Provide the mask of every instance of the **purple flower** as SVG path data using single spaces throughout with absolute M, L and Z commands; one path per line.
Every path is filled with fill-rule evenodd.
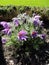
M 38 37 L 37 36 L 38 32 L 37 31 L 33 31 L 32 34 L 32 38 Z
M 1 26 L 2 24 L 4 28 L 10 28 L 10 27 L 9 23 L 8 23 L 4 21 L 2 21 L 1 23 L 0 21 Z
M 11 29 L 9 29 L 7 35 L 11 35 L 12 32 Z
M 40 21 L 39 18 L 34 18 L 33 20 L 33 24 L 36 26 L 41 26 L 43 23 L 43 21 Z
M 2 38 L 2 42 L 3 44 L 7 42 L 5 38 Z
M 38 26 L 39 25 L 37 21 L 35 21 L 33 22 L 34 26 Z
M 3 33 L 6 34 L 8 33 L 9 29 L 6 29 L 2 30 Z
M 41 38 L 41 39 L 45 39 L 46 35 L 44 34 L 38 34 L 37 36 Z
M 16 26 L 17 28 L 19 24 L 19 20 L 16 18 L 11 19 L 13 20 L 13 21 Z
M 16 21 L 14 22 L 16 26 L 16 28 L 19 24 L 18 20 L 14 20 Z
M 25 40 L 26 42 L 27 36 L 27 32 L 25 30 L 21 30 L 18 34 L 18 39 L 22 41 L 23 40 Z
M 41 38 L 44 39 L 45 39 L 46 35 L 45 34 L 41 34 Z
M 33 20 L 33 24 L 36 26 L 38 26 L 40 21 L 39 18 L 34 17 Z
M 11 35 L 11 29 L 6 29 L 2 30 L 3 33 L 7 35 Z
M 33 20 L 33 24 L 36 26 L 41 26 L 43 22 L 42 20 L 41 22 L 39 18 L 42 16 L 37 15 L 35 16 L 34 16 Z
M 40 15 L 36 15 L 34 18 L 38 20 L 41 16 Z

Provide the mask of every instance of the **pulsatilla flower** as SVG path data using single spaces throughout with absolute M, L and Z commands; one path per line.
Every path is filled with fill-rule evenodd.
M 41 26 L 43 22 L 42 20 L 41 22 L 39 18 L 41 17 L 38 15 L 34 17 L 33 20 L 33 24 L 36 26 Z
M 39 20 L 34 20 L 33 22 L 34 26 L 38 26 L 39 24 L 39 22 L 38 24 Z
M 32 38 L 38 37 L 37 36 L 38 32 L 37 31 L 33 31 L 32 34 Z
M 18 34 L 18 39 L 22 41 L 23 40 L 25 40 L 26 42 L 27 36 L 27 32 L 25 30 L 21 30 Z
M 37 36 L 41 38 L 41 39 L 45 39 L 46 38 L 46 34 L 38 34 Z
M 4 38 L 2 38 L 2 42 L 3 44 L 7 42 L 8 41 Z
M 19 24 L 19 22 L 18 18 L 14 18 L 12 19 L 14 23 L 16 26 L 17 28 Z
M 37 15 L 33 18 L 38 19 L 42 16 L 38 15 Z
M 11 35 L 11 29 L 6 29 L 2 30 L 2 32 L 6 35 Z
M 42 38 L 45 39 L 46 35 L 44 34 L 42 34 Z
M 46 35 L 45 34 L 41 34 L 40 38 L 43 39 L 45 39 Z
M 5 28 L 10 28 L 10 27 L 9 23 L 8 23 L 4 21 L 0 22 L 0 24 Z
M 9 35 L 11 34 L 10 24 L 4 21 L 0 22 L 0 23 L 4 28 L 2 31 L 4 34 Z

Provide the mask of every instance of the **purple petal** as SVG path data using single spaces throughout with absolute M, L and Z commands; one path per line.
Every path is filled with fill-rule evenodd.
M 10 27 L 9 23 L 8 23 L 4 21 L 3 20 L 0 24 L 3 25 L 4 28 L 10 28 Z
M 14 18 L 12 19 L 15 25 L 18 26 L 19 24 L 19 20 L 16 18 Z
M 21 30 L 18 34 L 18 39 L 21 40 L 25 40 L 26 42 L 27 35 L 26 37 L 27 33 L 25 30 Z
M 7 35 L 11 35 L 12 32 L 10 28 L 7 34 Z
M 6 43 L 6 39 L 4 38 L 2 38 L 2 43 Z
M 24 30 L 21 30 L 19 33 L 19 34 L 26 35 L 28 33 Z
M 38 19 L 42 16 L 38 15 L 37 15 L 33 18 Z
M 22 36 L 17 38 L 21 41 L 25 40 L 25 42 L 28 37 L 26 36 Z
M 3 33 L 6 34 L 8 33 L 9 29 L 6 29 L 2 30 Z
M 42 39 L 45 39 L 46 35 L 44 34 L 41 35 Z
M 36 21 L 35 21 L 32 23 L 36 26 L 38 26 L 38 22 Z
M 33 31 L 35 32 L 32 32 L 32 38 L 33 38 L 37 37 L 38 32 L 37 31 Z
M 6 29 L 2 30 L 2 32 L 6 35 L 11 35 L 11 29 Z
M 46 35 L 44 34 L 39 34 L 36 36 L 42 38 L 40 39 L 45 39 Z

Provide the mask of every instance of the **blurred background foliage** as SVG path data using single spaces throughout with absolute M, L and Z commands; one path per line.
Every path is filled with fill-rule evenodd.
M 18 14 L 23 13 L 26 11 L 29 12 L 27 11 L 31 12 L 29 14 L 31 17 L 33 13 L 39 14 L 43 17 L 41 18 L 46 17 L 49 21 L 49 7 L 31 7 L 32 6 L 28 7 L 30 6 L 14 6 L 8 5 L 10 6 L 0 6 L 0 21 L 4 20 L 9 21 L 11 21 L 12 18 L 17 16 Z M 30 10 L 26 8 L 30 7 L 29 8 L 30 8 Z

